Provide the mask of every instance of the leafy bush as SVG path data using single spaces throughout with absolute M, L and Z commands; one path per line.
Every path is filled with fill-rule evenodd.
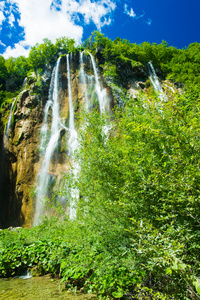
M 161 104 L 157 98 L 142 96 L 136 100 L 129 99 L 121 109 L 116 109 L 115 118 L 108 136 L 102 132 L 102 128 L 108 126 L 109 120 L 95 112 L 87 116 L 87 123 L 82 129 L 79 151 L 77 155 L 80 166 L 80 175 L 76 181 L 74 188 L 78 188 L 81 196 L 78 206 L 78 215 L 81 220 L 85 214 L 84 221 L 88 229 L 87 235 L 91 237 L 90 245 L 98 245 L 98 252 L 95 256 L 94 261 L 87 270 L 90 284 L 103 295 L 119 295 L 122 290 L 124 294 L 134 291 L 134 284 L 142 284 L 156 293 L 158 292 L 176 299 L 184 299 L 191 294 L 195 296 L 195 282 L 199 275 L 199 244 L 198 240 L 199 232 L 199 169 L 198 165 L 199 157 L 199 140 L 195 137 L 199 136 L 199 98 L 194 100 L 193 93 L 188 90 L 184 95 L 176 94 L 167 102 Z M 63 272 L 64 277 L 73 279 L 76 273 L 72 266 L 72 273 Z M 74 265 L 76 269 L 80 262 Z M 97 262 L 100 256 L 102 261 Z M 105 260 L 109 257 L 109 263 Z
M 36 268 L 35 272 L 38 274 L 42 274 L 51 273 L 55 275 L 59 273 L 60 261 L 63 255 L 66 248 L 66 244 L 62 240 L 63 236 L 62 231 L 62 225 L 55 224 L 57 221 L 57 219 L 53 221 L 45 221 L 40 227 L 29 229 L 31 230 L 20 228 L 14 231 L 6 230 L 0 231 L 1 242 L 0 245 L 0 277 L 6 277 L 23 274 L 24 270 Z

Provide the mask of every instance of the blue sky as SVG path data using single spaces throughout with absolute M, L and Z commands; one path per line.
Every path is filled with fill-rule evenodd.
M 0 0 L 0 54 L 7 58 L 10 56 L 16 57 L 22 55 L 27 56 L 31 47 L 38 43 L 42 43 L 44 38 L 48 38 L 54 43 L 56 38 L 66 36 L 70 38 L 74 38 L 79 44 L 87 38 L 93 30 L 99 30 L 112 40 L 118 37 L 127 39 L 133 43 L 141 43 L 145 41 L 152 43 L 161 43 L 163 39 L 170 45 L 180 48 L 186 47 L 193 42 L 200 42 L 200 27 L 199 22 L 200 4 L 200 0 L 127 0 L 123 1 L 119 0 Z

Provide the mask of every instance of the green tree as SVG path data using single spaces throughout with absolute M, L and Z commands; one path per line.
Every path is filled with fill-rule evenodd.
M 174 56 L 170 63 L 170 65 L 171 71 L 167 78 L 189 84 L 192 83 L 198 83 L 200 78 L 199 72 L 200 70 L 200 57 L 199 53 L 200 45 L 199 43 L 194 43 L 189 45 L 186 49 L 178 51 L 178 55 Z
M 75 41 L 76 40 L 72 39 L 66 37 L 63 37 L 56 39 L 55 47 L 57 52 L 61 51 L 63 53 L 73 52 L 75 48 Z
M 200 261 L 198 236 L 199 236 L 199 191 L 200 177 L 198 163 L 199 159 L 200 147 L 199 141 L 196 137 L 200 135 L 199 122 L 199 100 L 189 96 L 190 92 L 184 95 L 175 95 L 171 101 L 160 104 L 158 99 L 141 97 L 136 100 L 129 99 L 125 104 L 124 108 L 115 112 L 115 122 L 111 123 L 112 128 L 107 136 L 102 129 L 108 126 L 106 119 L 95 112 L 87 117 L 87 125 L 82 128 L 78 156 L 80 167 L 80 175 L 76 180 L 81 197 L 78 206 L 78 217 L 82 220 L 83 216 L 89 230 L 94 233 L 92 244 L 98 245 L 99 248 L 114 257 L 120 257 L 126 254 L 121 267 L 125 268 L 129 284 L 153 281 L 155 286 L 146 285 L 174 298 L 183 299 L 187 294 L 187 285 L 193 286 L 195 276 L 200 276 L 198 266 Z M 140 272 L 132 274 L 132 280 L 129 276 L 133 271 L 130 266 L 130 260 Z M 115 263 L 110 259 L 110 265 L 113 273 Z M 107 289 L 113 290 L 110 284 L 108 279 Z M 118 289 L 124 289 L 121 284 Z M 115 278 L 114 272 L 110 277 Z
M 5 61 L 5 65 L 7 69 L 8 77 L 9 78 L 7 84 L 7 90 L 10 91 L 18 90 L 21 86 L 25 77 L 30 68 L 27 58 L 21 56 L 17 58 L 10 57 Z
M 39 68 L 44 68 L 45 64 L 54 63 L 56 59 L 56 50 L 57 50 L 54 44 L 48 39 L 44 39 L 42 44 L 37 44 L 33 47 L 31 49 L 28 60 L 31 67 L 32 68 L 35 70 Z
M 0 55 L 0 87 L 1 89 L 5 89 L 5 85 L 8 74 L 7 69 L 5 64 L 5 60 L 3 56 Z

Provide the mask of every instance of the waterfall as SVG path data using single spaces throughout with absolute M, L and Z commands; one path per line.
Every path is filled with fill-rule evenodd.
M 91 58 L 92 64 L 93 69 L 95 78 L 95 87 L 99 103 L 100 113 L 102 113 L 106 111 L 109 104 L 108 99 L 106 92 L 106 90 L 101 88 L 99 76 L 98 71 L 94 58 L 91 53 L 88 52 Z
M 8 136 L 12 122 L 13 110 L 17 100 L 17 98 L 15 98 L 13 102 L 12 103 L 12 104 L 8 120 L 6 127 L 6 129 L 5 134 L 7 138 Z
M 67 129 L 61 122 L 59 103 L 59 96 L 58 92 L 59 86 L 59 74 L 61 57 L 59 58 L 52 72 L 48 98 L 44 110 L 44 121 L 40 131 L 41 137 L 39 149 L 42 156 L 42 164 L 38 176 L 38 186 L 36 192 L 36 203 L 34 220 L 33 224 L 35 225 L 39 224 L 41 218 L 45 211 L 45 198 L 49 196 L 49 190 L 52 177 L 49 169 L 55 149 L 58 148 L 61 131 L 62 128 L 68 131 L 68 140 L 67 142 L 68 152 L 72 162 L 72 174 L 75 182 L 77 180 L 79 171 L 79 162 L 75 161 L 75 152 L 78 148 L 78 133 L 75 124 L 75 115 L 73 103 L 73 92 L 71 80 L 71 63 L 73 58 L 72 53 L 66 55 L 67 82 L 68 90 L 69 116 L 69 124 Z M 108 98 L 106 92 L 101 86 L 100 78 L 96 64 L 92 55 L 90 54 L 89 59 L 94 75 L 88 74 L 84 71 L 84 52 L 80 52 L 79 57 L 79 66 L 80 64 L 79 76 L 81 87 L 84 93 L 86 111 L 89 111 L 90 102 L 94 105 L 92 98 L 95 94 L 95 99 L 97 98 L 99 102 L 99 107 L 100 113 L 107 112 L 109 105 Z M 70 191 L 71 199 L 69 207 L 69 215 L 70 219 L 76 219 L 76 213 L 77 203 L 79 199 L 79 189 L 71 187 Z M 103 133 L 107 135 L 109 129 L 107 125 L 102 128 Z M 49 123 L 49 116 L 51 113 L 51 126 Z M 62 105 L 61 107 L 61 114 L 62 112 Z
M 82 51 L 78 52 L 80 53 L 80 57 L 79 61 L 80 65 L 80 72 L 79 74 L 81 83 L 83 84 L 85 97 L 85 107 L 87 111 L 89 108 L 88 95 L 87 90 L 86 75 L 84 71 L 83 55 L 84 51 L 80 52 Z
M 74 155 L 74 153 L 78 146 L 78 134 L 75 128 L 74 113 L 73 103 L 72 96 L 71 80 L 70 69 L 70 64 L 69 55 L 68 53 L 66 57 L 67 61 L 67 73 L 68 87 L 69 107 L 69 139 L 68 141 L 69 153 L 73 161 Z M 79 193 L 78 189 L 73 189 L 72 187 L 71 191 L 71 195 L 72 199 L 70 205 L 69 215 L 70 219 L 75 219 L 76 217 L 76 202 L 79 198 Z M 73 162 L 73 173 L 74 179 L 76 179 L 78 174 L 79 166 L 77 162 Z
M 47 195 L 48 185 L 50 177 L 48 171 L 51 159 L 55 149 L 57 147 L 60 134 L 60 129 L 61 129 L 60 125 L 59 110 L 58 94 L 59 82 L 59 77 L 60 57 L 55 66 L 52 74 L 49 92 L 49 97 L 45 107 L 44 114 L 44 123 L 41 129 L 41 144 L 40 149 L 42 150 L 43 158 L 42 166 L 38 175 L 38 180 L 39 184 L 36 193 L 36 204 L 34 220 L 34 225 L 37 225 L 39 223 L 40 219 L 44 212 L 44 207 L 45 205 L 44 200 Z M 52 110 L 52 122 L 51 126 L 50 135 L 48 139 L 48 127 L 47 120 L 50 106 Z
M 69 138 L 68 143 L 70 155 L 72 156 L 78 145 L 77 138 L 78 137 L 77 132 L 75 129 L 74 112 L 72 96 L 71 79 L 70 73 L 70 69 L 69 54 L 67 54 L 67 72 L 68 88 L 69 106 Z
M 158 95 L 161 101 L 167 101 L 167 98 L 163 91 L 162 87 L 159 81 L 154 68 L 151 62 L 148 62 L 149 74 L 150 72 L 149 78 L 151 82 L 156 93 L 158 93 Z
M 74 112 L 73 108 L 72 93 L 71 84 L 70 67 L 69 59 L 69 55 L 68 53 L 66 57 L 67 61 L 67 72 L 68 88 L 69 105 L 69 128 L 70 130 L 74 130 L 75 126 L 74 121 Z

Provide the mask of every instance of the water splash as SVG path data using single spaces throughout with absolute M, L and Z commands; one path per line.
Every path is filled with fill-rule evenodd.
M 52 75 L 49 92 L 49 98 L 46 104 L 44 112 L 45 116 L 44 117 L 44 123 L 41 129 L 41 144 L 40 148 L 44 156 L 42 164 L 40 171 L 38 175 L 38 180 L 39 184 L 36 193 L 36 204 L 34 220 L 34 225 L 37 225 L 40 221 L 40 219 L 44 212 L 45 203 L 44 202 L 45 198 L 47 195 L 48 185 L 50 177 L 48 171 L 51 159 L 55 149 L 57 147 L 60 134 L 60 130 L 59 107 L 58 97 L 59 77 L 60 58 L 59 58 L 54 68 Z M 52 110 L 52 121 L 50 133 L 50 137 L 48 139 L 48 127 L 47 120 L 50 106 Z

